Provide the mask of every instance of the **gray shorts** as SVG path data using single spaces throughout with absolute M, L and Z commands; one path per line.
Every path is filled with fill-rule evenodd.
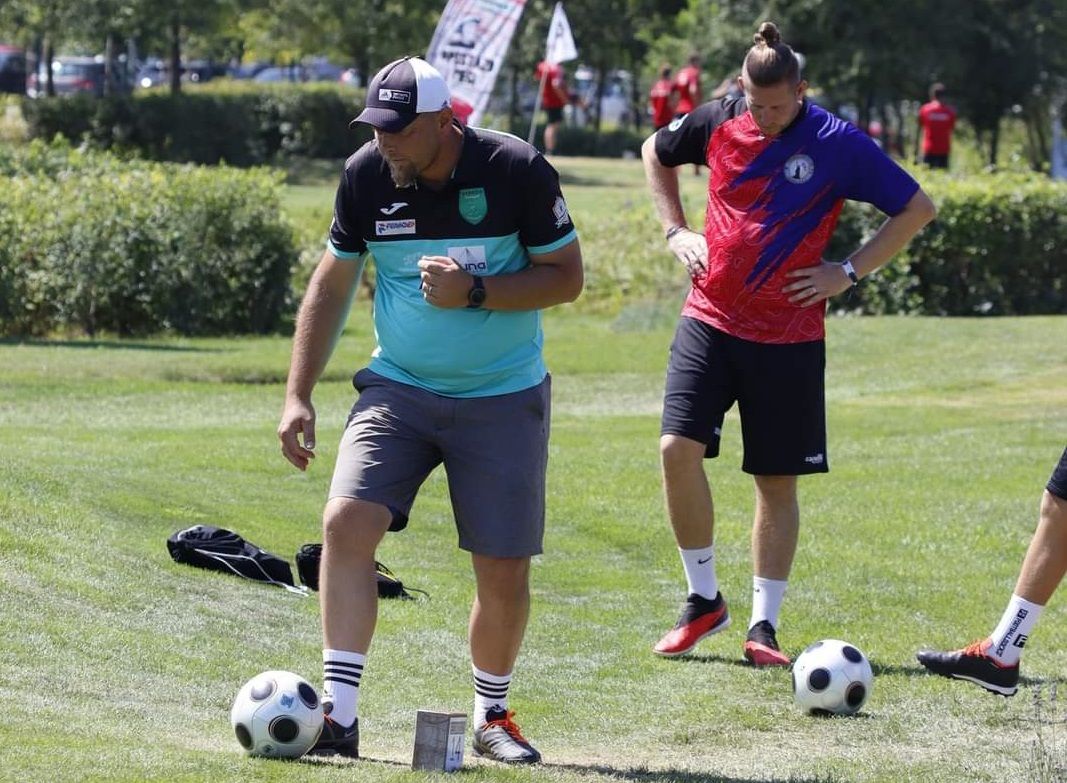
M 444 464 L 461 549 L 491 557 L 525 557 L 542 552 L 550 411 L 550 376 L 534 387 L 514 393 L 476 398 L 446 397 L 383 377 L 365 368 L 356 373 L 352 382 L 359 393 L 342 436 L 329 495 L 365 500 L 387 506 L 394 515 L 390 530 L 402 530 L 407 524 L 410 510 L 420 486 L 437 465 Z

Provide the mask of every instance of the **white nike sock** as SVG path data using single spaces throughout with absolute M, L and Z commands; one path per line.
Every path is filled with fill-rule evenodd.
M 472 665 L 475 693 L 473 724 L 476 729 L 487 723 L 486 715 L 490 709 L 500 710 L 506 713 L 507 709 L 507 695 L 512 675 L 496 675 L 485 672 Z
M 323 700 L 332 702 L 333 706 L 330 713 L 330 718 L 339 724 L 346 727 L 351 726 L 357 716 L 360 686 L 366 655 L 350 651 L 323 649 L 324 681 Z
M 687 580 L 689 593 L 696 593 L 708 599 L 714 599 L 719 591 L 715 569 L 714 544 L 708 547 L 696 549 L 685 549 L 679 548 Z
M 786 580 L 776 580 L 753 576 L 753 589 L 752 610 L 749 629 L 762 620 L 766 620 L 777 630 L 780 609 L 788 583 Z
M 1013 594 L 999 623 L 991 635 L 992 643 L 988 653 L 999 662 L 1006 665 L 1014 665 L 1018 663 L 1025 645 L 1043 610 L 1043 606 L 1033 603 Z

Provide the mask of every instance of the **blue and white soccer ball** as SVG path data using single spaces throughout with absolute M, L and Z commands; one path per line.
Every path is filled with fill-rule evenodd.
M 803 651 L 793 664 L 792 677 L 795 703 L 803 712 L 819 714 L 853 715 L 861 709 L 869 697 L 873 683 L 873 673 L 869 662 L 864 654 L 855 646 L 841 640 L 827 639 L 812 644 Z
M 238 741 L 249 755 L 279 758 L 297 758 L 305 754 L 317 741 L 323 726 L 323 707 L 315 690 L 304 678 L 290 672 L 273 670 L 258 674 L 243 685 L 236 697 L 231 710 L 231 724 Z

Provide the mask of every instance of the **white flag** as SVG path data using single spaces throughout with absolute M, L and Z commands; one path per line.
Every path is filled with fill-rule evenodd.
M 429 47 L 426 60 L 441 72 L 451 90 L 453 112 L 461 122 L 471 124 L 478 123 L 486 107 L 518 21 L 524 8 L 526 0 L 449 0 L 437 26 Z
M 555 6 L 549 29 L 546 51 L 546 59 L 549 63 L 556 64 L 577 58 L 578 54 L 569 23 L 561 2 L 557 2 Z

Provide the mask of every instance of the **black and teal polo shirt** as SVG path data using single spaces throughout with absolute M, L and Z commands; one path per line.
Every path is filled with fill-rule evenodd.
M 373 140 L 348 158 L 337 193 L 327 249 L 339 259 L 357 259 L 371 252 L 378 276 L 373 308 L 377 345 L 368 368 L 386 377 L 451 397 L 475 397 L 514 392 L 537 385 L 547 374 L 542 355 L 543 335 L 539 311 L 504 311 L 438 308 L 424 301 L 420 288 L 419 258 L 429 255 L 449 256 L 474 275 L 489 276 L 512 274 L 530 266 L 529 255 L 552 252 L 578 239 L 559 186 L 558 173 L 534 148 L 512 135 L 465 126 L 461 155 L 450 181 L 442 191 L 423 187 L 397 188 Z

